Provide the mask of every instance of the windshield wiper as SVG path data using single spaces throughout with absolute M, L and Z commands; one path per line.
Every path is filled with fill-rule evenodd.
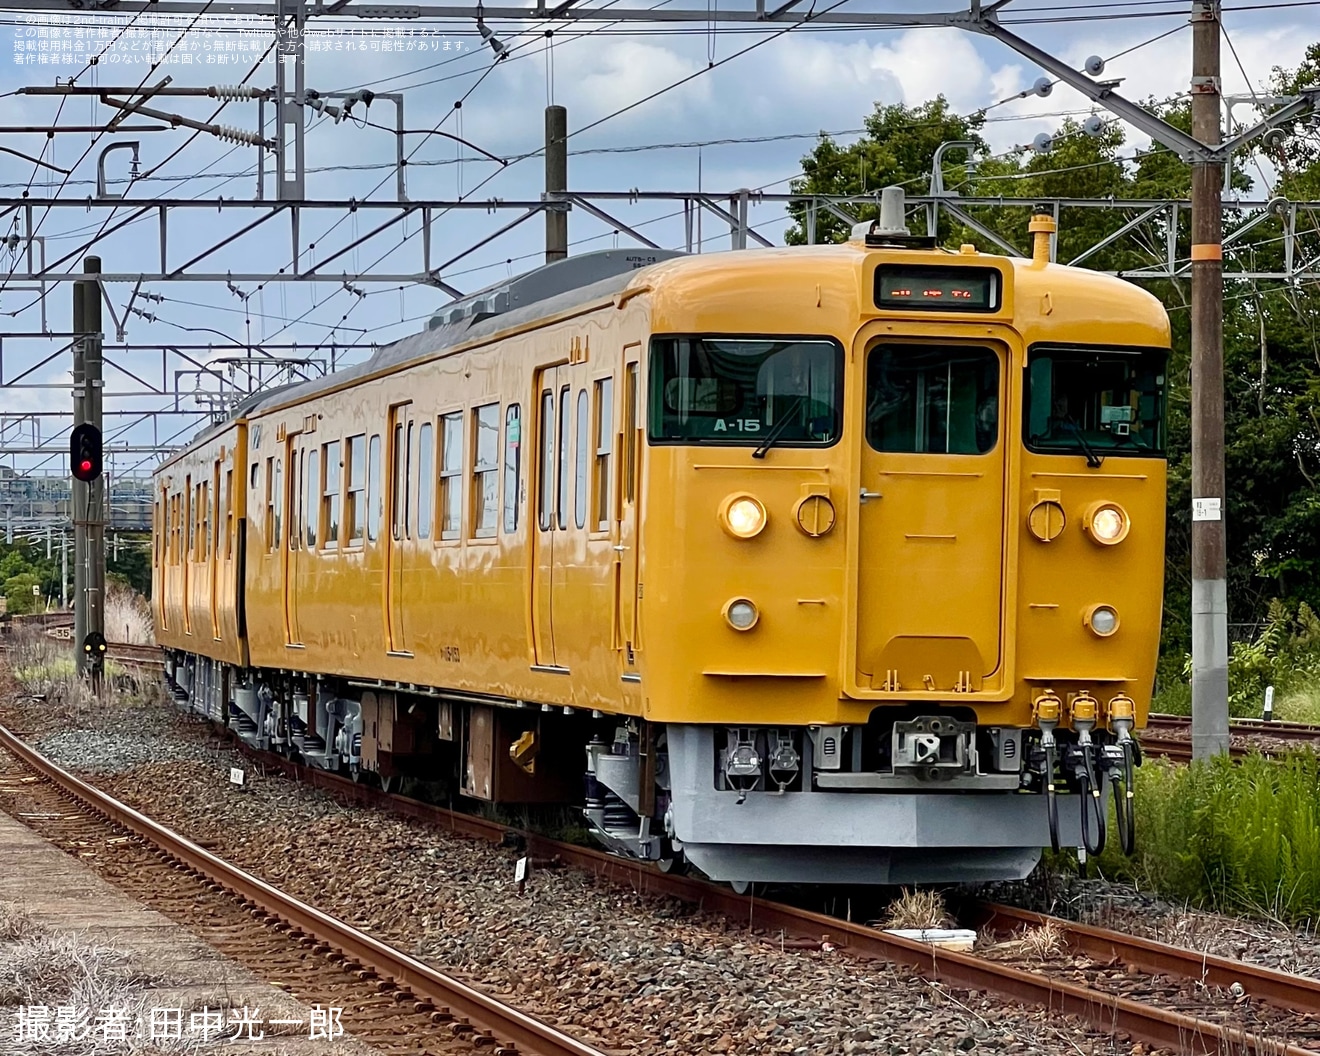
M 1072 426 L 1077 436 L 1078 441 L 1086 456 L 1088 468 L 1099 468 L 1103 461 L 1094 451 L 1084 437 L 1081 427 L 1069 413 L 1064 420 Z
M 807 396 L 803 395 L 799 397 L 789 409 L 771 429 L 762 442 L 752 453 L 752 458 L 763 459 L 770 448 L 783 432 L 792 419 L 792 415 L 804 404 Z

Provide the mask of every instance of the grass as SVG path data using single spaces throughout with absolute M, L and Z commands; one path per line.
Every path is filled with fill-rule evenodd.
M 148 645 L 154 643 L 153 621 L 149 605 L 145 598 L 130 591 L 111 587 L 107 592 L 103 614 L 104 629 L 107 639 L 112 642 L 127 644 Z
M 1102 876 L 1129 880 L 1168 899 L 1219 911 L 1246 912 L 1296 924 L 1320 920 L 1320 754 L 1299 750 L 1270 760 L 1255 753 L 1235 763 L 1223 757 L 1178 767 L 1165 760 L 1147 760 L 1136 776 L 1137 852 L 1131 860 L 1124 857 L 1112 839 L 1104 853 L 1092 861 Z
M 133 969 L 126 956 L 113 949 L 90 943 L 75 934 L 55 932 L 36 923 L 21 907 L 0 901 L 0 1020 L 4 1023 L 6 1054 L 17 1056 L 100 1056 L 112 1051 L 123 1056 L 149 1052 L 194 1053 L 203 1051 L 200 1036 L 152 1040 L 148 1027 L 155 1002 L 151 978 Z M 101 1010 L 123 1009 L 128 1017 L 126 1040 L 109 1039 L 92 1029 L 85 1039 L 55 1041 L 54 1016 L 59 1007 L 89 1010 L 89 1026 Z M 20 1036 L 17 1026 L 18 1009 L 47 1009 L 50 1039 Z
M 953 926 L 953 919 L 947 908 L 943 894 L 935 890 L 922 889 L 912 890 L 903 887 L 900 895 L 890 904 L 883 919 L 876 926 L 885 929 L 913 930 L 918 929 L 945 929 Z
M 157 700 L 163 692 L 158 674 L 150 668 L 128 668 L 112 662 L 106 663 L 102 693 L 99 698 L 92 692 L 89 681 L 78 679 L 70 645 L 47 636 L 38 628 L 21 628 L 13 631 L 9 641 L 9 665 L 16 681 L 24 694 L 42 701 L 43 709 L 51 715 L 72 724 L 107 710 Z

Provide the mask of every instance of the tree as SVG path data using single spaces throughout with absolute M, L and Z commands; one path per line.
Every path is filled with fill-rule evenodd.
M 912 193 L 927 193 L 934 154 L 943 141 L 971 140 L 982 153 L 988 148 L 978 132 L 983 123 L 982 117 L 963 117 L 951 112 L 943 96 L 913 109 L 900 104 L 886 106 L 876 103 L 874 113 L 865 119 L 866 136 L 843 149 L 825 134 L 811 154 L 802 160 L 804 178 L 790 182 L 791 193 L 835 195 L 877 193 L 887 185 L 902 184 Z M 822 243 L 845 241 L 850 233 L 846 221 L 832 213 L 820 212 L 815 220 L 815 242 Z M 793 205 L 788 209 L 796 224 L 784 234 L 788 245 L 799 245 L 807 243 L 807 212 L 805 206 Z M 948 184 L 963 181 L 965 155 L 953 154 L 944 167 Z M 878 205 L 860 209 L 859 220 L 874 219 L 878 214 Z
M 1311 286 L 1234 279 L 1228 267 L 1225 294 L 1226 501 L 1229 622 L 1250 624 L 1265 618 L 1272 599 L 1320 607 L 1320 292 Z M 980 160 L 970 175 L 959 152 L 944 167 L 945 186 L 964 198 L 1015 198 L 1023 204 L 962 205 L 968 215 L 1023 254 L 1031 252 L 1026 227 L 1036 198 L 1188 199 L 1191 168 L 1159 142 L 1134 157 L 1125 156 L 1121 125 L 1110 121 L 1093 136 L 1074 122 L 1064 122 L 1047 154 L 1019 150 Z M 825 137 L 803 161 L 804 177 L 791 185 L 798 194 L 857 195 L 901 183 L 910 194 L 926 194 L 935 151 L 943 141 L 972 139 L 983 153 L 982 119 L 952 115 L 942 97 L 917 107 L 876 105 L 863 139 L 843 149 Z M 1179 670 L 1190 643 L 1190 292 L 1186 280 L 1140 280 L 1166 306 L 1173 331 L 1168 373 L 1168 501 L 1163 649 L 1166 671 Z M 1179 261 L 1190 258 L 1190 214 L 1184 207 L 1174 232 L 1164 216 L 1152 216 L 1124 238 L 1085 257 L 1080 266 L 1129 273 L 1163 257 L 1171 237 Z M 1274 192 L 1295 201 L 1320 199 L 1320 141 L 1299 125 L 1269 152 L 1282 177 Z M 1226 235 L 1252 222 L 1225 253 L 1257 271 L 1283 270 L 1282 220 L 1244 213 L 1226 221 Z M 1061 211 L 1057 260 L 1068 263 L 1130 219 L 1114 210 L 1071 208 Z M 1280 95 L 1320 82 L 1320 49 L 1314 44 L 1298 71 L 1275 70 L 1273 90 Z M 982 233 L 946 220 L 938 231 L 939 244 L 952 249 L 967 241 L 990 253 L 1002 250 Z M 816 217 L 816 242 L 841 241 L 849 236 L 845 220 L 822 211 Z M 1146 106 L 1183 132 L 1191 129 L 1188 104 L 1161 106 L 1148 100 Z M 1235 161 L 1234 188 L 1249 192 L 1252 152 L 1245 149 Z M 792 205 L 788 243 L 806 242 L 804 206 Z M 858 211 L 860 220 L 876 216 L 873 206 Z
M 39 593 L 39 580 L 35 575 L 25 573 L 8 578 L 4 584 L 4 593 L 6 600 L 6 612 L 14 615 L 32 613 L 42 607 Z

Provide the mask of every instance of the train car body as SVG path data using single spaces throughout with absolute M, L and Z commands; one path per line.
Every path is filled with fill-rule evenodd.
M 1145 722 L 1161 618 L 1165 487 L 1163 441 L 1168 319 L 1156 299 L 1120 280 L 1048 263 L 1046 221 L 1038 217 L 1035 259 L 942 251 L 880 224 L 846 244 L 691 256 L 613 251 L 566 260 L 445 309 L 425 332 L 383 349 L 362 366 L 254 399 L 158 470 L 156 608 L 177 692 L 256 744 L 391 784 L 405 776 L 452 781 L 457 794 L 496 802 L 580 802 L 595 834 L 613 850 L 735 881 L 888 883 L 1025 877 L 1047 844 L 1097 846 L 1093 790 L 1131 789 L 1132 730 Z

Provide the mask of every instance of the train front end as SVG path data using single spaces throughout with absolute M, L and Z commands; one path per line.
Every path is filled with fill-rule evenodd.
M 1154 671 L 1161 613 L 1165 489 L 1164 410 L 1169 323 L 1156 299 L 1120 280 L 1048 263 L 1048 221 L 1037 217 L 1037 255 L 1031 260 L 939 251 L 885 217 L 845 246 L 774 250 L 662 264 L 649 276 L 652 328 L 644 375 L 646 421 L 637 634 L 644 706 L 642 719 L 590 751 L 599 794 L 639 819 L 645 856 L 689 861 L 714 879 L 745 882 L 894 884 L 1024 878 L 1048 845 L 1101 847 L 1112 795 L 1124 846 L 1131 844 L 1132 730 L 1144 722 Z

